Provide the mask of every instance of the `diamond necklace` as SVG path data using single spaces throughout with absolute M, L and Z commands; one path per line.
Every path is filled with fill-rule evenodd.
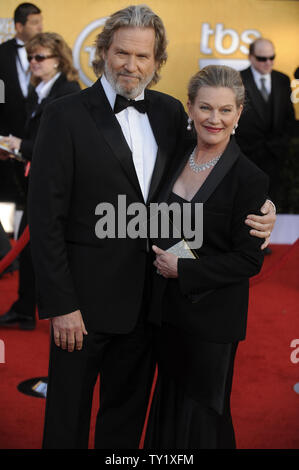
M 216 165 L 221 156 L 222 155 L 220 155 L 209 161 L 205 163 L 198 165 L 194 160 L 194 158 L 196 147 L 195 147 L 191 154 L 189 158 L 189 165 L 192 171 L 198 173 L 205 170 L 210 168 Z

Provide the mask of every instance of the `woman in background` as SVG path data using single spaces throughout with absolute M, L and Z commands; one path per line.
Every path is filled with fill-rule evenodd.
M 73 66 L 71 49 L 58 33 L 39 33 L 26 43 L 26 49 L 32 75 L 31 82 L 35 89 L 35 92 L 31 93 L 28 99 L 28 116 L 24 140 L 11 136 L 5 139 L 11 150 L 15 150 L 21 153 L 24 159 L 31 161 L 33 148 L 43 110 L 48 103 L 62 96 L 80 91 L 80 86 L 78 82 L 78 72 Z
M 80 91 L 80 86 L 78 82 L 78 71 L 73 67 L 72 51 L 65 41 L 59 34 L 46 32 L 35 35 L 31 40 L 26 43 L 26 48 L 31 74 L 31 83 L 35 90 L 28 95 L 28 116 L 23 140 L 15 136 L 10 136 L 3 139 L 11 151 L 18 152 L 26 162 L 31 162 L 34 145 L 38 132 L 40 122 L 45 106 L 52 101 L 63 96 Z M 0 326 L 19 324 L 21 329 L 33 329 L 35 325 L 35 311 L 36 307 L 34 274 L 31 260 L 30 245 L 28 244 L 20 255 L 19 286 L 18 299 L 11 307 L 9 311 L 0 317 Z M 27 211 L 25 207 L 19 230 L 19 238 L 27 224 Z

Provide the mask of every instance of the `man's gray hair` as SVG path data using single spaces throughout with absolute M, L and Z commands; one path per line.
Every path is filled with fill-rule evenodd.
M 167 59 L 167 51 L 166 53 L 167 41 L 165 27 L 160 17 L 155 14 L 147 5 L 133 5 L 118 11 L 108 18 L 101 33 L 97 36 L 95 44 L 96 48 L 95 59 L 93 62 L 93 68 L 96 76 L 100 76 L 104 70 L 104 62 L 103 53 L 107 52 L 112 42 L 114 33 L 120 28 L 125 27 L 153 28 L 155 33 L 155 45 L 154 49 L 155 61 L 157 65 L 155 73 L 148 87 L 158 82 L 160 78 L 159 73 L 160 69 Z

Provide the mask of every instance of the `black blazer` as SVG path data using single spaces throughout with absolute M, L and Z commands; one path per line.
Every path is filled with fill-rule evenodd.
M 258 213 L 266 198 L 268 185 L 268 177 L 242 154 L 233 137 L 221 158 L 207 178 L 191 202 L 203 202 L 203 246 L 196 251 L 199 259 L 178 259 L 178 272 L 179 276 L 177 280 L 167 280 L 160 275 L 154 274 L 153 292 L 149 318 L 151 322 L 160 325 L 162 320 L 196 334 L 198 338 L 207 341 L 226 342 L 237 341 L 245 337 L 248 302 L 249 278 L 260 271 L 263 260 L 263 254 L 260 248 L 262 240 L 248 234 L 250 229 L 244 222 L 249 213 Z M 191 152 L 191 149 L 186 155 L 159 197 L 159 201 L 167 201 L 174 183 L 183 169 Z M 162 308 L 165 291 L 169 297 L 167 304 L 171 305 L 166 310 Z
M 0 135 L 6 135 L 11 134 L 21 138 L 24 136 L 24 131 L 26 119 L 26 98 L 24 98 L 19 82 L 16 64 L 17 52 L 16 41 L 14 38 L 5 42 L 0 45 L 0 79 L 5 83 L 5 103 L 0 104 Z M 24 174 L 24 168 L 21 162 L 10 160 L 0 162 L 0 200 L 21 203 L 25 203 L 25 190 L 26 184 Z
M 19 82 L 16 64 L 17 54 L 17 44 L 14 38 L 5 42 L 0 45 L 0 79 L 4 81 L 5 87 L 5 103 L 0 105 L 0 135 L 7 135 L 10 133 L 18 137 L 23 137 L 24 133 L 24 128 L 26 120 L 26 98 L 24 98 Z
M 272 104 L 271 115 L 271 121 L 270 128 L 267 120 L 267 116 L 264 109 L 264 101 L 255 83 L 252 72 L 250 67 L 240 72 L 246 91 L 246 103 L 245 108 L 239 120 L 239 126 L 236 132 L 236 137 L 237 141 L 245 155 L 252 159 L 255 163 L 259 164 L 261 158 L 283 159 L 288 147 L 289 139 L 293 132 L 295 119 L 294 116 L 294 109 L 291 100 L 291 91 L 289 77 L 282 73 L 277 71 L 272 71 L 271 76 L 271 91 L 270 100 Z
M 37 97 L 35 92 L 29 96 L 27 106 L 27 120 L 25 126 L 25 134 L 21 144 L 20 151 L 23 157 L 30 161 L 32 160 L 33 149 L 35 140 L 37 135 L 42 114 L 47 104 L 56 99 L 69 94 L 75 93 L 80 91 L 80 86 L 78 82 L 74 81 L 68 81 L 65 75 L 62 73 L 54 83 L 47 97 L 41 101 L 41 103 L 36 107 Z M 32 115 L 33 109 L 36 112 Z
M 95 232 L 95 226 L 100 217 L 94 213 L 97 205 L 103 201 L 117 207 L 119 195 L 126 195 L 127 203 L 144 202 L 130 151 L 117 120 L 103 90 L 101 83 L 97 81 L 93 86 L 74 95 L 60 99 L 48 106 L 43 115 L 32 161 L 29 190 L 29 212 L 32 253 L 37 278 L 38 306 L 40 318 L 62 315 L 80 309 L 88 330 L 117 333 L 126 333 L 133 329 L 140 313 L 148 255 L 146 239 L 116 238 L 98 239 Z M 158 151 L 147 203 L 154 199 L 171 160 L 186 131 L 186 114 L 180 102 L 172 97 L 156 91 L 145 90 L 145 98 L 149 101 L 148 117 L 158 145 Z

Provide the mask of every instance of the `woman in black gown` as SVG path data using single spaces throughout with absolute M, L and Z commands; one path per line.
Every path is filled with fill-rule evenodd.
M 183 212 L 183 204 L 190 203 L 195 231 L 203 230 L 203 245 L 185 251 L 191 258 L 181 252 L 176 254 L 166 251 L 165 240 L 159 239 L 153 247 L 156 257 L 150 320 L 157 325 L 158 378 L 149 421 L 145 447 L 168 449 L 202 449 L 235 448 L 235 438 L 230 409 L 230 399 L 235 355 L 239 341 L 245 339 L 249 286 L 249 278 L 259 272 L 263 263 L 262 240 L 251 236 L 244 222 L 248 213 L 258 214 L 267 194 L 268 177 L 243 155 L 233 136 L 243 107 L 245 92 L 239 73 L 232 68 L 220 66 L 208 66 L 191 78 L 188 91 L 188 112 L 197 136 L 197 146 L 189 150 L 176 169 L 161 194 L 160 201 L 171 203 L 176 202 Z M 198 226 L 196 214 L 200 206 L 196 203 L 203 203 L 203 226 Z M 180 237 L 185 236 L 183 223 Z M 185 238 L 190 248 L 193 241 Z

